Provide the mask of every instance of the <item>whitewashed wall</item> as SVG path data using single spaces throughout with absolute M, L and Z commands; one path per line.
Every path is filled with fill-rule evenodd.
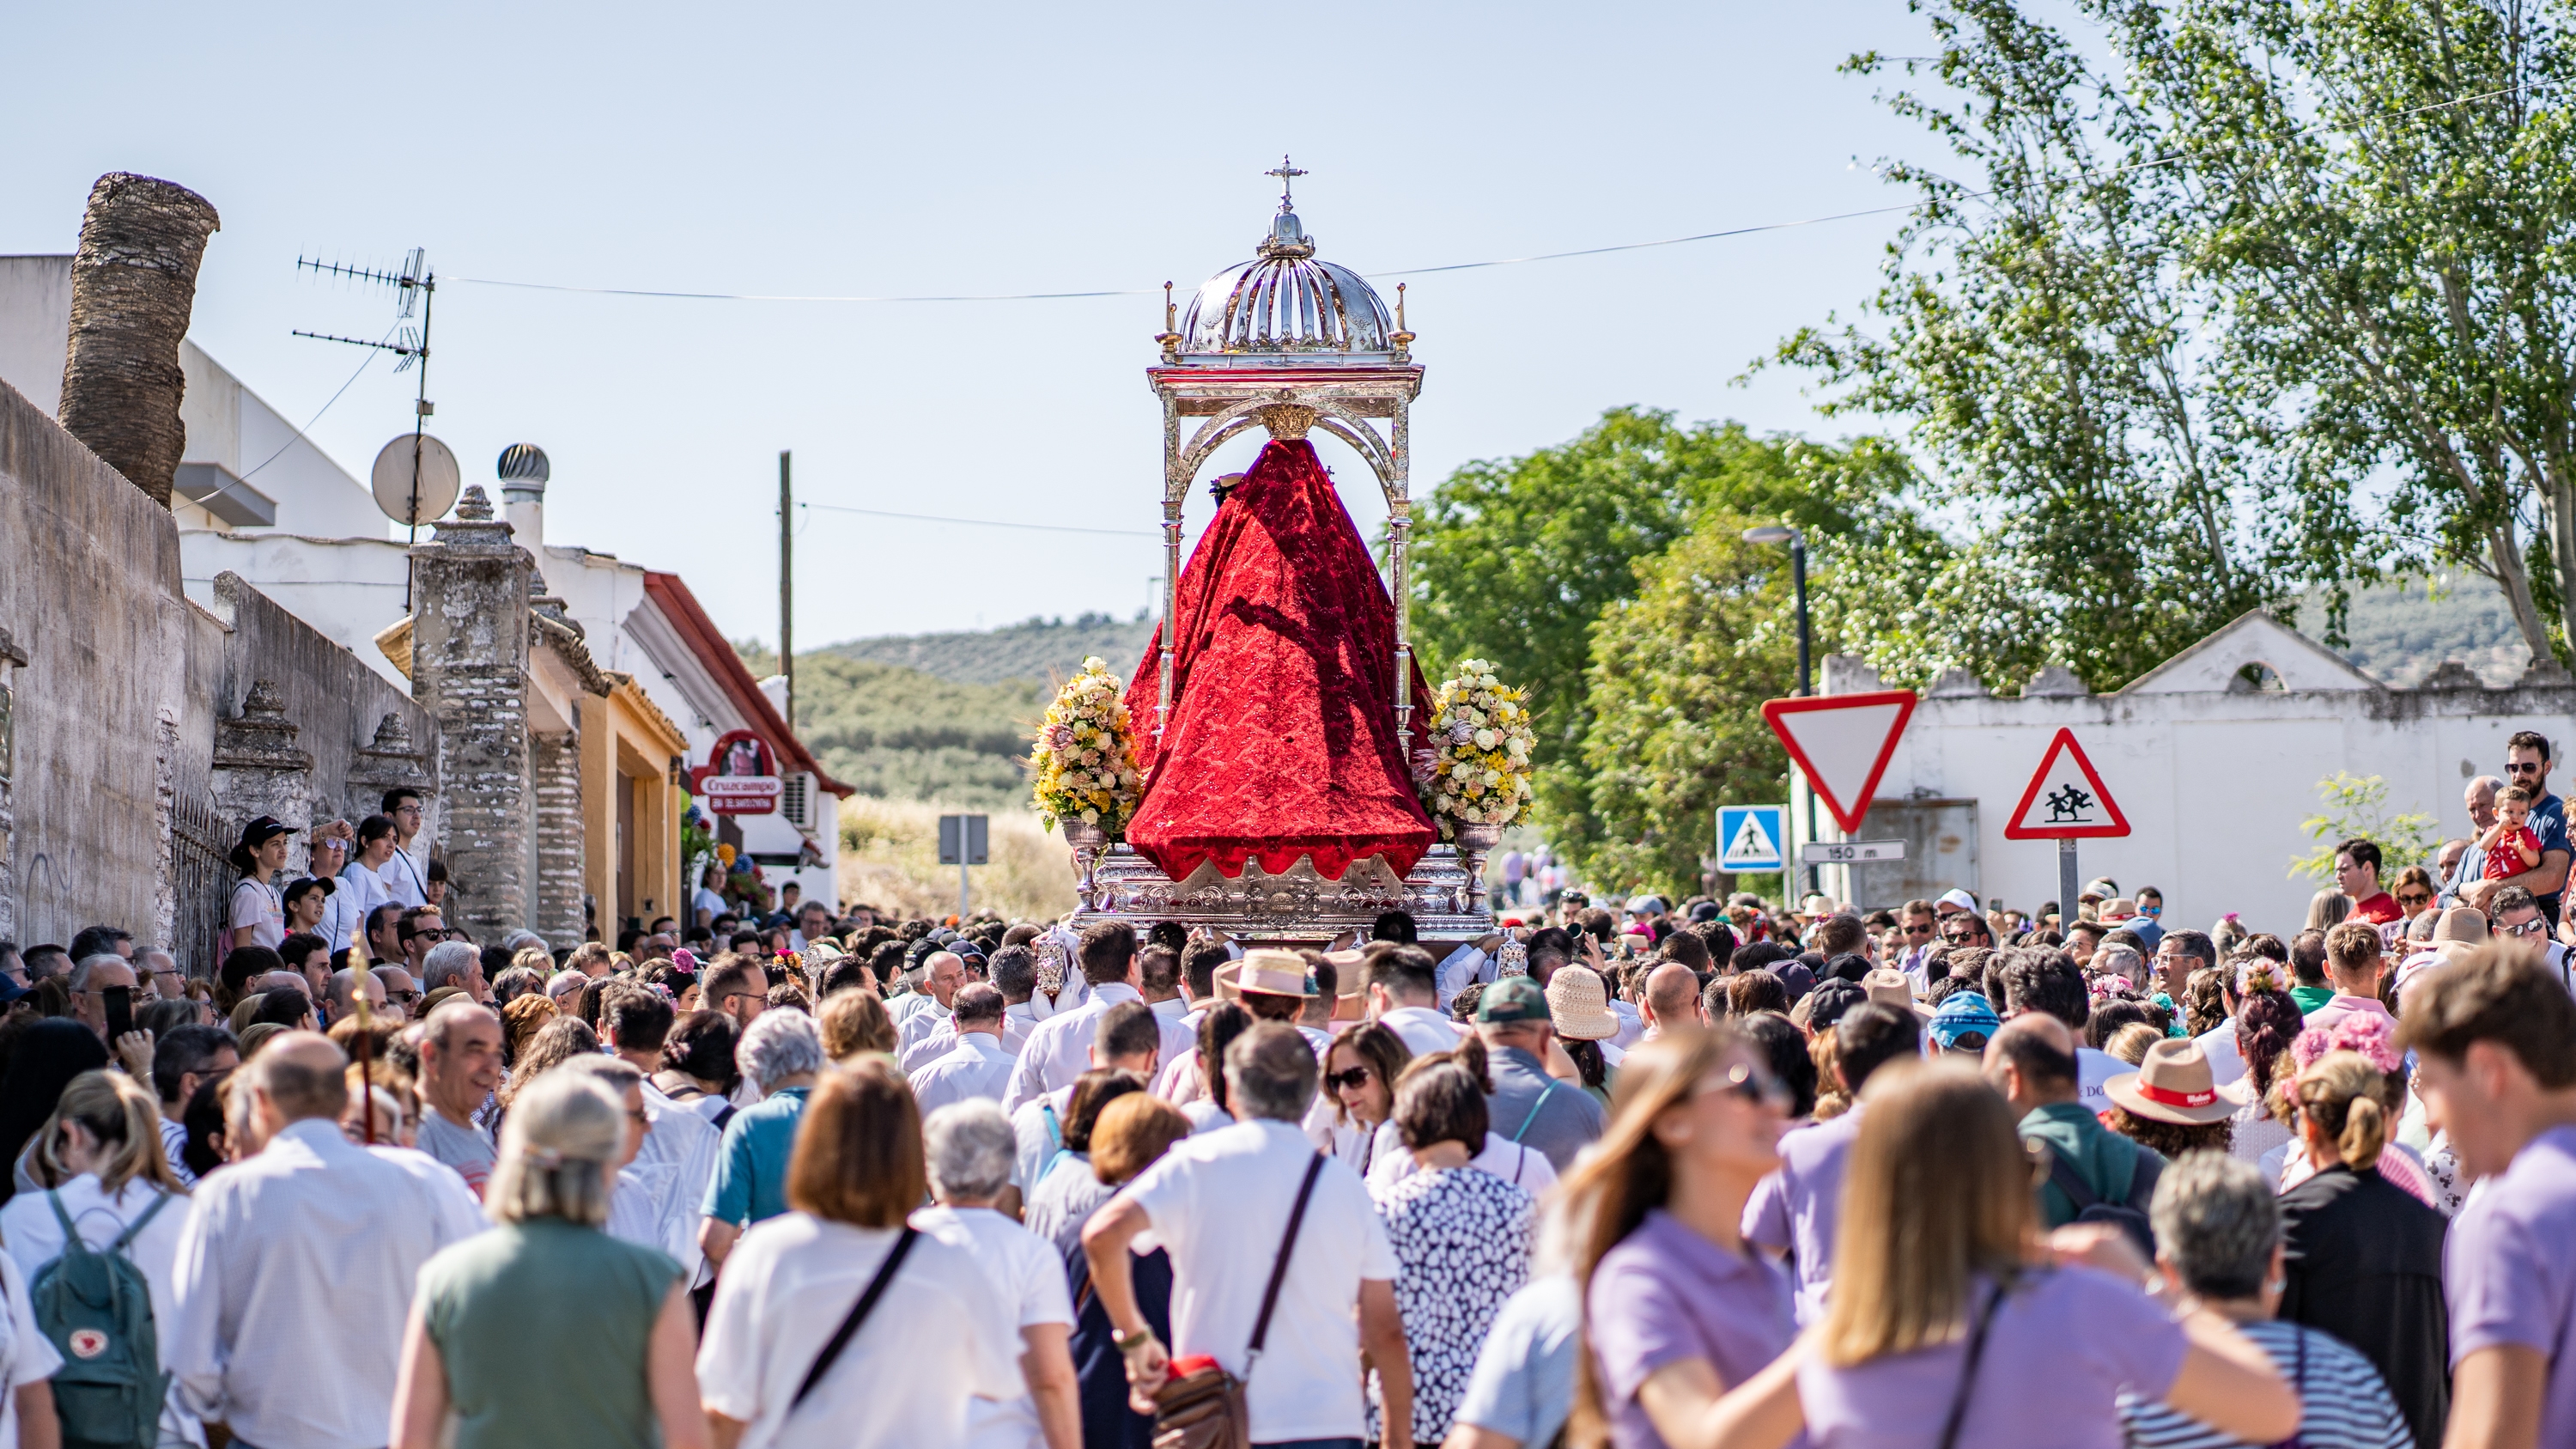
M 2390 812 L 2430 811 L 2446 836 L 2467 833 L 2463 787 L 2476 774 L 2502 774 L 2506 739 L 2519 729 L 2539 730 L 2563 752 L 2576 742 L 2576 683 L 2553 665 L 2531 671 L 2512 689 L 2484 690 L 2461 671 L 2441 670 L 2420 689 L 2390 690 L 2264 613 L 2248 614 L 2114 695 L 2089 695 L 2063 670 L 2045 671 L 2021 697 L 1992 697 L 1962 673 L 1946 677 L 1921 699 L 1881 783 L 1877 798 L 1948 797 L 1977 800 L 1978 846 L 1976 894 L 2026 911 L 2058 895 L 2055 842 L 2006 840 L 2004 826 L 2057 728 L 2070 727 L 2133 828 L 2130 837 L 2079 842 L 2083 878 L 2109 875 L 2126 893 L 2151 884 L 2164 892 L 2166 925 L 2206 928 L 2224 912 L 2236 911 L 2251 929 L 2297 929 L 2318 882 L 2289 875 L 2290 860 L 2313 847 L 2299 823 L 2319 810 L 2318 783 L 2339 770 L 2388 780 Z M 1852 693 L 1884 687 L 1868 668 L 1838 655 L 1827 663 L 1825 692 Z M 2252 689 L 2237 680 L 2241 666 L 2265 665 L 2284 688 Z M 1855 884 L 1863 904 L 1877 905 L 1865 868 Z M 2563 794 L 2572 771 L 2562 762 L 2550 781 Z M 1825 888 L 1841 897 L 1848 888 L 1829 874 Z

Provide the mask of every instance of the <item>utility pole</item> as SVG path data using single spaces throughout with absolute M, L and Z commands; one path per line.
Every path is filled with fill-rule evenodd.
M 781 622 L 780 672 L 784 680 L 785 716 L 788 729 L 792 735 L 796 730 L 792 632 L 793 604 L 792 560 L 793 510 L 790 451 L 782 450 L 779 455 L 779 571 Z

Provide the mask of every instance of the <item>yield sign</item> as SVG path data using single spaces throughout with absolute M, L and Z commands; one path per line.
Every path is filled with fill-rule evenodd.
M 2007 839 L 2052 839 L 2128 836 L 2131 828 L 2069 728 L 2059 728 L 2003 831 Z
M 1769 700 L 1761 706 L 1763 716 L 1844 832 L 1860 829 L 1871 799 L 1918 697 L 1910 690 L 1898 690 L 1846 695 Z

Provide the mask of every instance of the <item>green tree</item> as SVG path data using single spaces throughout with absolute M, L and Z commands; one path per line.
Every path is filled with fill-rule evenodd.
M 1792 438 L 1759 438 L 1735 423 L 1678 426 L 1669 412 L 1614 408 L 1575 440 L 1518 458 L 1465 464 L 1440 485 L 1418 512 L 1413 545 L 1413 634 L 1428 676 L 1437 679 L 1449 661 L 1468 656 L 1492 659 L 1505 680 L 1531 688 L 1540 775 L 1579 758 L 1588 720 L 1586 698 L 1592 626 L 1607 607 L 1637 594 L 1638 569 L 1691 531 L 1694 520 L 1713 507 L 1765 522 L 1786 521 L 1806 529 L 1817 551 L 1889 547 L 1900 536 L 1916 554 L 1932 541 L 1901 502 L 1914 474 L 1902 453 L 1875 438 L 1827 446 Z
M 1901 418 L 1927 467 L 1926 503 L 1957 523 L 1958 546 L 1886 559 L 1861 639 L 1873 661 L 1913 676 L 1964 665 L 1998 687 L 2018 683 L 2042 663 L 2064 662 L 2096 689 L 2116 688 L 2247 608 L 2277 600 L 2306 572 L 2296 529 L 2285 545 L 2273 502 L 2286 486 L 2272 455 L 2247 446 L 2254 428 L 2191 330 L 2211 299 L 2180 251 L 2188 188 L 2153 161 L 2160 130 L 2064 37 L 2008 0 L 1924 4 L 1941 51 L 1936 61 L 1902 63 L 1907 76 L 1930 75 L 1937 87 L 1897 90 L 1886 100 L 1951 150 L 1941 165 L 1895 161 L 1884 172 L 1923 198 L 1890 250 L 1882 285 L 1867 308 L 1884 326 L 1806 328 L 1781 345 L 1777 360 L 1813 371 L 1828 388 L 1822 411 Z M 1885 63 L 1862 55 L 1846 68 L 1877 74 Z
M 1702 865 L 1713 849 L 1714 811 L 1720 803 L 1785 799 L 1788 761 L 1759 713 L 1761 701 L 1789 693 L 1795 678 L 1795 629 L 1789 572 L 1780 550 L 1743 543 L 1744 515 L 1711 510 L 1691 533 L 1639 568 L 1637 597 L 1610 603 L 1590 632 L 1588 679 L 1591 716 L 1577 770 L 1563 769 L 1541 776 L 1537 822 L 1586 879 L 1613 890 L 1640 886 L 1686 895 L 1699 890 Z

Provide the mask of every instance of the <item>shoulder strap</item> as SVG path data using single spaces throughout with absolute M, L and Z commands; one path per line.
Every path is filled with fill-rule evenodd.
M 858 1300 L 819 1353 L 800 1384 L 790 1404 L 790 1413 L 807 1398 L 836 1361 L 883 1295 L 920 1234 L 919 1230 L 907 1224 Z
M 62 1229 L 65 1241 L 63 1253 L 68 1256 L 85 1256 L 91 1251 L 60 1201 L 58 1192 L 48 1188 L 45 1197 Z
M 2151 1204 L 2165 1163 L 2161 1155 L 2141 1145 L 2136 1145 L 2131 1184 L 2126 1199 L 2126 1205 L 2142 1213 L 2151 1211 Z
M 1061 1148 L 1063 1140 L 1061 1127 L 1057 1112 L 1052 1103 L 1044 1098 L 1039 1098 L 1041 1113 L 1048 1135 L 1050 1146 Z
M 1248 1379 L 1251 1359 L 1257 1359 L 1263 1349 L 1267 1331 L 1306 1208 L 1325 1161 L 1323 1153 L 1317 1152 L 1311 1159 L 1292 1209 L 1263 1297 L 1261 1307 L 1248 1345 L 1246 1375 Z
M 1557 1079 L 1548 1077 L 1537 1099 L 1533 1103 L 1523 1122 L 1510 1139 L 1516 1144 L 1520 1143 L 1540 1112 L 1560 1085 Z
M 132 1243 L 168 1203 L 173 1194 L 155 1192 L 154 1201 L 104 1250 L 111 1255 L 126 1252 Z
M 1970 1338 L 1959 1384 L 1940 1439 L 1940 1449 L 1955 1449 L 1969 1404 L 1991 1323 L 2007 1293 L 2005 1285 L 1998 1283 L 1993 1294 L 1977 1317 Z
M 721 1132 L 739 1112 L 739 1107 L 728 1101 L 710 1119 L 714 1127 Z
M 2049 1180 L 2069 1198 L 2076 1213 L 2080 1214 L 2101 1201 L 2067 1159 L 2052 1147 L 2043 1143 L 2041 1149 L 2050 1159 Z

